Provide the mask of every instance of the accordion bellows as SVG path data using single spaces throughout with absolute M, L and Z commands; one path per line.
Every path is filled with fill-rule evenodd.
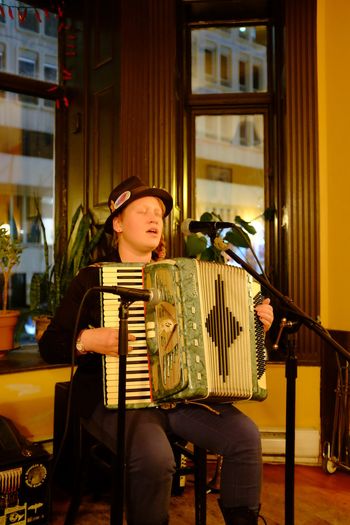
M 163 301 L 146 309 L 146 333 L 151 369 L 152 395 L 153 399 L 159 401 L 169 400 L 204 399 L 215 401 L 232 401 L 238 399 L 263 399 L 267 396 L 265 370 L 266 354 L 263 329 L 253 307 L 261 301 L 260 286 L 241 268 L 191 259 L 180 258 L 145 266 L 145 285 L 149 288 L 157 288 Z

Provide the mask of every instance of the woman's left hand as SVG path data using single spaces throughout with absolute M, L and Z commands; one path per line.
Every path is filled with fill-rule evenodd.
M 270 328 L 272 324 L 274 318 L 273 309 L 271 305 L 270 304 L 270 299 L 266 297 L 261 304 L 256 306 L 255 309 L 259 318 L 262 323 L 264 327 L 264 331 L 267 332 Z

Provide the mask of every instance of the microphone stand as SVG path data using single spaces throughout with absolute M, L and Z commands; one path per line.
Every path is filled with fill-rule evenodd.
M 133 301 L 120 297 L 119 316 L 119 325 L 118 346 L 119 364 L 118 379 L 119 377 L 118 392 L 118 409 L 117 420 L 118 424 L 117 437 L 117 448 L 116 455 L 113 456 L 112 469 L 112 501 L 110 519 L 110 525 L 123 525 L 124 496 L 125 492 L 125 424 L 126 402 L 126 359 L 128 351 L 128 322 L 129 308 Z
M 285 473 L 285 525 L 294 525 L 294 474 L 295 452 L 295 401 L 297 370 L 297 359 L 294 350 L 294 342 L 287 345 L 288 349 L 285 368 L 286 386 L 286 450 Z M 291 299 L 285 296 L 262 276 L 256 272 L 253 268 L 230 249 L 226 249 L 226 253 L 241 266 L 260 283 L 263 287 L 267 289 L 287 307 L 298 319 L 298 328 L 303 324 L 315 332 L 337 352 L 341 354 L 350 362 L 350 353 L 331 337 L 327 330 L 301 310 Z

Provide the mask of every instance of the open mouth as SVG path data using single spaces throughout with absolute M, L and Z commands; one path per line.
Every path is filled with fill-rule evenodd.
M 147 230 L 147 233 L 150 233 L 156 235 L 158 234 L 158 229 L 156 228 L 149 228 L 151 229 Z

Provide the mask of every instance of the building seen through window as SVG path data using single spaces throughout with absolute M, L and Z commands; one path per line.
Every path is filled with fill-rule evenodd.
M 9 307 L 28 311 L 30 284 L 33 274 L 44 272 L 43 235 L 39 224 L 36 219 L 38 206 L 44 222 L 51 258 L 54 238 L 54 181 L 55 105 L 37 81 L 43 81 L 58 84 L 58 72 L 57 20 L 55 15 L 38 10 L 40 22 L 32 6 L 19 2 L 11 2 L 12 6 L 21 6 L 21 14 L 26 13 L 25 17 L 19 20 L 18 11 L 14 10 L 14 20 L 10 17 L 4 4 L 5 16 L 0 18 L 0 91 L 1 89 L 1 73 L 9 73 L 15 79 L 11 87 L 1 91 L 0 104 L 0 225 L 9 229 L 11 236 L 18 238 L 23 243 L 23 251 L 20 262 L 14 269 L 11 285 Z M 29 317 L 24 323 L 25 328 L 21 339 L 22 343 L 34 341 L 34 328 Z M 27 78 L 32 82 L 30 95 L 23 91 L 21 78 Z
M 191 82 L 193 94 L 214 93 L 238 93 L 243 91 L 252 92 L 256 91 L 267 92 L 267 27 L 262 25 L 257 27 L 244 27 L 218 28 L 192 29 L 191 34 Z
M 268 93 L 267 26 L 191 28 L 191 92 L 189 96 L 189 108 L 194 97 L 201 109 L 192 106 L 195 134 L 193 138 L 195 191 L 195 212 L 197 220 L 205 211 L 214 212 L 227 222 L 234 222 L 237 214 L 247 221 L 252 221 L 257 233 L 251 239 L 255 251 L 262 265 L 265 263 L 265 225 L 262 216 L 266 206 L 265 199 L 265 168 L 267 164 L 265 143 L 266 137 L 267 115 L 266 108 L 259 104 L 258 95 Z M 243 254 L 254 267 L 258 269 L 255 261 L 248 250 Z M 241 93 L 252 97 L 248 113 L 246 107 L 247 99 L 241 101 Z

